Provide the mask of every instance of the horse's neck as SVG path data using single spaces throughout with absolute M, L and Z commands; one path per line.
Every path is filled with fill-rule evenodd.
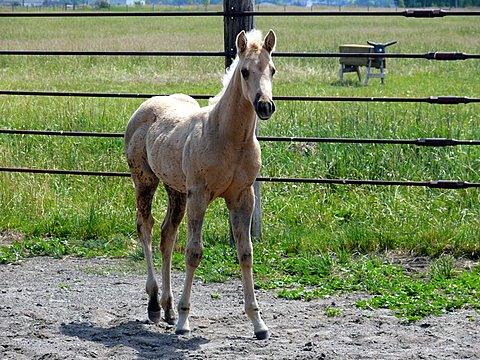
M 256 120 L 256 115 L 252 105 L 243 95 L 241 87 L 240 76 L 236 70 L 230 82 L 221 98 L 212 110 L 210 117 L 211 125 L 215 126 L 219 133 L 224 136 L 227 141 L 232 142 L 244 142 L 250 140 L 254 135 Z

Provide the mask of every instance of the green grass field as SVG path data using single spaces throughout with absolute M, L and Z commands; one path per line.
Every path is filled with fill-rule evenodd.
M 256 243 L 259 262 L 270 263 L 268 259 L 337 259 L 350 256 L 406 253 L 412 256 L 425 255 L 441 259 L 447 255 L 475 259 L 480 256 L 480 194 L 478 189 L 448 190 L 397 187 L 339 186 L 264 183 L 262 187 L 263 239 Z M 5 173 L 0 173 L 0 231 L 25 234 L 25 242 L 2 247 L 1 261 L 12 261 L 30 254 L 125 255 L 140 256 L 135 233 L 133 188 L 129 179 Z M 223 58 L 83 57 L 0 56 L 0 89 L 55 91 L 215 94 L 220 90 L 224 62 Z M 276 176 L 424 181 L 438 179 L 480 182 L 480 148 L 472 146 L 431 148 L 397 145 L 262 143 L 262 176 Z M 269 121 L 260 123 L 260 135 L 396 138 L 440 137 L 462 139 L 480 139 L 480 104 L 453 105 L 335 102 L 278 102 L 276 115 Z M 119 18 L 1 18 L 0 49 L 75 50 L 188 50 L 223 51 L 223 18 Z M 277 51 L 337 52 L 339 44 L 398 41 L 388 52 L 421 53 L 439 51 L 480 52 L 480 24 L 475 17 L 448 17 L 441 19 L 418 19 L 363 17 L 258 17 L 255 24 L 264 31 L 273 28 L 278 36 Z M 339 86 L 338 59 L 274 58 L 277 71 L 273 95 L 367 96 L 377 97 L 480 96 L 480 60 L 469 60 L 452 62 L 406 59 L 389 59 L 385 86 L 373 78 L 367 88 L 357 82 L 354 74 L 345 74 L 346 86 Z M 79 131 L 121 132 L 142 100 L 0 96 L 0 128 Z M 1 135 L 0 162 L 3 166 L 120 171 L 127 171 L 122 139 L 104 139 Z M 231 274 L 235 256 L 229 248 L 228 217 L 223 201 L 216 201 L 208 211 L 204 229 L 206 278 L 217 279 Z M 274 274 L 301 275 L 306 265 L 292 260 Z M 166 205 L 164 192 L 160 189 L 155 202 L 155 219 L 161 223 Z M 183 224 L 177 246 L 176 262 L 179 267 L 186 236 Z M 223 264 L 217 274 L 210 274 L 214 262 Z M 335 260 L 328 274 L 343 262 Z

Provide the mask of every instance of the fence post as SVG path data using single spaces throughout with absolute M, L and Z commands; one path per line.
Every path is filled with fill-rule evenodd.
M 224 40 L 225 62 L 225 68 L 229 67 L 233 61 L 236 55 L 236 47 L 235 43 L 236 37 L 241 30 L 249 31 L 255 27 L 255 20 L 254 16 L 229 16 L 229 13 L 237 13 L 245 11 L 255 11 L 254 0 L 224 0 L 224 10 L 225 14 L 224 19 Z M 258 239 L 262 239 L 261 202 L 260 186 L 259 182 L 254 182 L 255 201 L 255 205 L 252 222 L 251 233 L 252 237 Z M 233 244 L 234 242 L 231 230 L 230 233 L 230 237 Z M 258 130 L 256 127 L 255 131 L 258 136 Z
M 224 19 L 224 39 L 225 61 L 225 68 L 229 67 L 235 58 L 236 52 L 235 40 L 239 32 L 243 30 L 247 31 L 252 30 L 255 26 L 255 21 L 254 16 L 229 16 L 229 13 L 240 13 L 246 11 L 254 11 L 254 0 L 224 0 L 224 10 L 225 14 Z

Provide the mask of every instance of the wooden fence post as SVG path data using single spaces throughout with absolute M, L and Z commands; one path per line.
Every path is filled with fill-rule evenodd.
M 224 49 L 226 54 L 225 59 L 225 68 L 229 67 L 233 61 L 236 55 L 236 48 L 235 43 L 236 37 L 240 31 L 245 30 L 247 32 L 255 27 L 255 20 L 254 16 L 229 16 L 229 13 L 240 13 L 246 11 L 254 11 L 254 0 L 224 0 L 224 12 L 226 13 L 224 17 Z
M 248 31 L 255 28 L 255 20 L 254 16 L 229 16 L 229 13 L 236 13 L 255 10 L 254 4 L 254 0 L 224 0 L 224 12 L 226 13 L 224 19 L 224 40 L 225 62 L 225 68 L 229 67 L 233 61 L 236 55 L 236 49 L 235 40 L 239 32 L 243 30 Z M 252 221 L 251 236 L 257 239 L 262 239 L 261 203 L 260 184 L 257 182 L 254 183 L 255 199 L 255 207 Z M 230 233 L 230 237 L 233 244 L 234 242 L 231 230 Z M 258 130 L 256 127 L 255 131 L 258 136 Z

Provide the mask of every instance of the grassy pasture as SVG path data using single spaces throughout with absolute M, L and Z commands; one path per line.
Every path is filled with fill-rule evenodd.
M 296 254 L 343 250 L 362 253 L 381 250 L 398 250 L 434 256 L 446 252 L 473 257 L 478 256 L 480 238 L 478 194 L 476 189 L 453 191 L 410 188 L 352 187 L 309 185 L 263 184 L 264 242 Z M 133 196 L 129 180 L 2 173 L 1 228 L 42 236 L 50 235 L 77 238 L 124 238 L 126 243 L 134 243 Z M 0 85 L 2 89 L 169 93 L 175 92 L 213 94 L 219 92 L 224 60 L 220 58 L 79 57 L 34 57 L 2 56 L 0 60 Z M 480 182 L 480 151 L 476 147 L 422 148 L 395 145 L 277 144 L 263 143 L 263 175 L 336 178 L 421 180 L 444 179 Z M 427 104 L 327 103 L 278 102 L 278 112 L 271 121 L 259 124 L 261 135 L 396 138 L 440 137 L 463 139 L 480 139 L 479 104 L 434 106 Z M 222 18 L 122 18 L 19 18 L 2 20 L 0 47 L 6 49 L 86 50 L 222 50 Z M 475 18 L 416 19 L 390 18 L 258 17 L 257 28 L 274 28 L 278 36 L 278 51 L 337 51 L 340 43 L 399 40 L 389 51 L 419 53 L 434 51 L 459 51 L 476 54 L 480 48 L 480 27 Z M 346 86 L 338 86 L 338 59 L 276 59 L 275 95 L 413 96 L 450 95 L 479 97 L 479 61 L 442 62 L 390 59 L 385 87 L 375 78 L 367 88 L 357 83 L 353 74 L 345 74 Z M 73 98 L 5 97 L 0 98 L 2 128 L 11 128 L 122 132 L 127 120 L 142 100 Z M 122 140 L 19 136 L 2 135 L 1 164 L 13 166 L 126 171 Z M 206 240 L 216 241 L 228 238 L 225 207 L 219 201 L 210 212 L 205 231 Z M 157 195 L 156 216 L 161 222 L 165 196 Z M 183 230 L 179 247 L 186 237 Z
M 438 308 L 423 311 L 421 306 L 399 297 L 398 302 L 409 305 L 396 313 L 411 319 L 469 304 L 478 309 L 478 269 L 456 276 L 451 255 L 478 259 L 480 248 L 480 194 L 477 188 L 457 191 L 399 187 L 335 186 L 266 183 L 262 185 L 264 240 L 256 242 L 257 286 L 266 288 L 281 287 L 281 297 L 307 299 L 340 290 L 361 290 L 387 296 L 358 306 L 399 308 L 392 295 L 418 289 L 420 302 L 459 289 L 454 304 L 444 296 Z M 0 173 L 0 235 L 9 232 L 24 234 L 23 243 L 1 244 L 0 262 L 11 261 L 30 254 L 129 255 L 136 259 L 142 257 L 136 241 L 133 189 L 129 179 Z M 219 58 L 83 57 L 37 57 L 0 56 L 0 89 L 60 91 L 215 94 L 220 90 L 224 59 Z M 274 143 L 262 143 L 262 176 L 416 180 L 446 179 L 480 182 L 480 151 L 479 147 L 420 148 L 411 146 Z M 260 123 L 260 135 L 395 138 L 444 137 L 460 139 L 480 139 L 480 104 L 448 105 L 335 102 L 278 102 L 276 115 L 269 121 Z M 89 50 L 190 50 L 223 51 L 223 23 L 221 18 L 116 18 L 4 18 L 0 24 L 0 49 Z M 480 52 L 480 25 L 475 17 L 434 19 L 351 17 L 324 18 L 258 17 L 256 22 L 259 29 L 275 28 L 278 38 L 277 51 L 338 51 L 339 44 L 399 40 L 389 52 L 423 53 L 433 51 Z M 338 86 L 338 59 L 298 59 L 274 58 L 278 70 L 274 85 L 274 95 L 375 96 L 480 96 L 480 61 L 441 62 L 406 59 L 389 59 L 386 85 L 382 86 L 373 78 L 367 88 L 357 82 L 354 74 L 345 74 L 346 86 Z M 142 100 L 1 96 L 0 101 L 1 128 L 120 132 Z M 0 160 L 1 166 L 126 171 L 122 139 L 75 138 L 1 135 Z M 228 217 L 223 201 L 216 201 L 207 213 L 204 229 L 206 250 L 200 274 L 204 279 L 219 280 L 238 274 L 234 252 L 229 246 Z M 436 258 L 428 275 L 434 281 L 431 288 L 371 256 L 378 253 L 424 255 Z M 156 195 L 154 217 L 161 224 L 166 205 L 162 189 Z M 186 233 L 183 224 L 175 256 L 175 265 L 180 268 Z M 354 263 L 349 260 L 352 255 L 367 255 Z

